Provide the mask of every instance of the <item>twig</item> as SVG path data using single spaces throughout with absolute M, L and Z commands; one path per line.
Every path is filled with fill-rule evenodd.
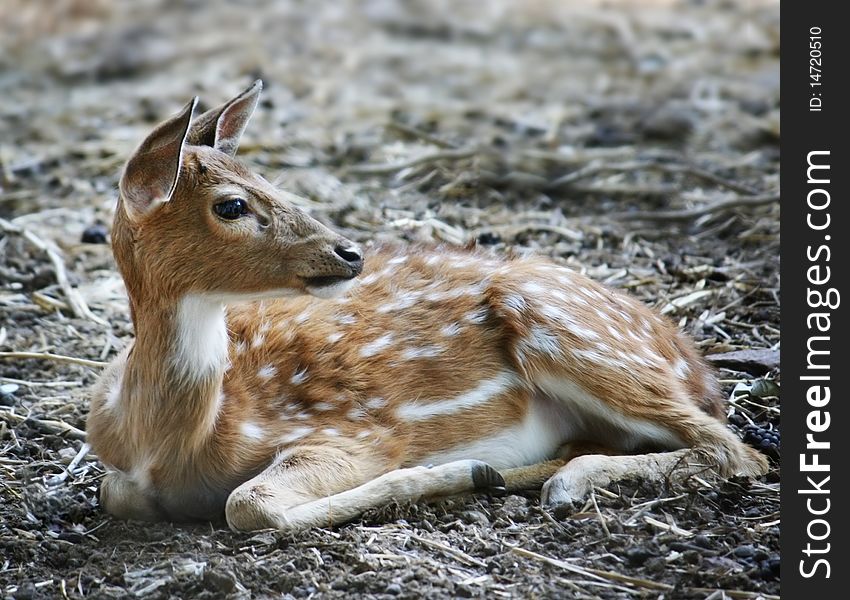
M 4 351 L 0 353 L 0 359 L 6 358 L 35 359 L 40 359 L 63 363 L 76 364 L 88 367 L 97 368 L 105 367 L 108 363 L 104 362 L 50 353 L 26 352 L 6 352 Z
M 674 586 L 667 584 L 628 576 L 613 572 L 590 568 L 585 568 L 560 560 L 548 557 L 517 546 L 511 548 L 511 552 L 521 556 L 542 562 L 592 579 L 616 581 L 641 588 L 668 591 L 672 590 Z
M 63 260 L 58 251 L 50 244 L 29 230 L 15 225 L 5 219 L 0 218 L 0 227 L 7 233 L 19 234 L 37 248 L 46 254 L 53 265 L 57 281 L 66 297 L 74 315 L 80 318 L 86 318 L 102 325 L 108 326 L 108 323 L 91 312 L 78 290 L 71 286 Z
M 457 146 L 419 129 L 396 121 L 392 121 L 386 126 L 397 131 L 414 138 L 420 139 L 426 142 L 444 149 L 453 149 Z
M 737 197 L 720 201 L 697 208 L 684 210 L 635 212 L 627 213 L 616 213 L 611 215 L 611 218 L 627 220 L 662 221 L 688 221 L 705 215 L 717 213 L 738 207 L 754 207 L 779 202 L 780 194 L 773 194 L 745 197 Z
M 475 238 L 484 232 L 491 232 L 496 233 L 505 238 L 512 239 L 523 233 L 539 231 L 557 234 L 569 241 L 577 242 L 584 240 L 584 235 L 579 231 L 560 226 L 541 223 L 527 223 L 529 224 L 496 226 L 486 227 L 475 232 Z
M 645 522 L 658 528 L 664 531 L 671 532 L 684 537 L 690 537 L 694 535 L 694 533 L 683 529 L 674 524 L 672 525 L 663 522 L 646 515 L 643 518 Z
M 749 599 L 780 600 L 780 596 L 776 595 L 766 594 L 762 592 L 757 592 L 733 590 L 706 588 L 683 588 L 683 592 L 689 592 L 700 594 L 709 594 L 719 592 L 731 598 L 745 600 Z
M 745 195 L 755 195 L 758 191 L 733 181 L 725 179 L 709 171 L 693 165 L 664 163 L 653 160 L 636 160 L 636 161 L 617 163 L 593 163 L 562 176 L 549 183 L 549 189 L 557 189 L 571 184 L 581 179 L 585 179 L 601 173 L 610 172 L 619 172 L 649 170 L 657 170 L 669 173 L 679 173 L 692 176 Z
M 0 382 L 11 383 L 31 387 L 77 387 L 82 386 L 82 381 L 77 380 L 69 381 L 46 381 L 40 382 L 17 379 L 8 377 L 0 376 Z
M 18 424 L 28 421 L 40 429 L 49 433 L 64 435 L 72 439 L 85 440 L 86 436 L 85 431 L 79 429 L 63 421 L 40 419 L 29 416 L 20 415 L 8 410 L 0 409 L 0 419 L 11 423 Z
M 410 538 L 424 545 L 441 551 L 455 558 L 468 565 L 486 568 L 486 563 L 463 552 L 442 543 L 418 536 L 411 533 Z
M 92 449 L 89 443 L 85 442 L 66 468 L 59 474 L 50 478 L 47 482 L 47 485 L 53 487 L 57 486 L 65 481 L 69 476 L 73 474 L 76 468 L 82 460 L 89 452 Z
M 598 519 L 606 535 L 606 537 L 610 538 L 611 534 L 604 517 L 601 512 L 598 505 L 595 494 L 593 490 L 591 490 L 590 498 L 597 514 L 598 515 Z
M 397 163 L 387 163 L 354 165 L 345 170 L 345 173 L 365 175 L 375 175 L 388 174 L 412 167 L 442 160 L 455 160 L 468 158 L 475 155 L 480 150 L 477 148 L 468 148 L 464 149 L 447 149 L 435 152 Z

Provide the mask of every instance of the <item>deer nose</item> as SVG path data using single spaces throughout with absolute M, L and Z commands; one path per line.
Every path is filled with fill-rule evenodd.
M 354 275 L 358 275 L 362 271 L 363 265 L 363 256 L 361 251 L 356 245 L 342 244 L 338 244 L 334 249 L 335 254 L 346 262 L 350 266 L 354 273 Z

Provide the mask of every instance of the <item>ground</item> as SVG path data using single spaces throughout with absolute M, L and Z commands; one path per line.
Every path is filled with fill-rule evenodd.
M 127 524 L 108 517 L 97 504 L 97 488 L 104 471 L 94 455 L 82 453 L 88 390 L 100 368 L 92 362 L 109 360 L 132 336 L 126 300 L 107 244 L 81 243 L 108 235 L 120 166 L 147 130 L 198 94 L 205 106 L 225 100 L 262 76 L 267 88 L 239 155 L 282 188 L 299 194 L 310 212 L 366 247 L 380 239 L 433 240 L 456 244 L 476 241 L 502 252 L 538 252 L 638 296 L 678 323 L 718 365 L 732 428 L 740 435 L 751 423 L 778 430 L 779 265 L 779 2 L 672 2 L 442 1 L 236 2 L 223 5 L 193 1 L 11 0 L 0 7 L 0 490 L 0 593 L 6 597 L 340 597 L 354 595 L 409 597 L 746 598 L 779 594 L 779 464 L 762 481 L 691 481 L 677 488 L 626 482 L 596 492 L 587 505 L 542 509 L 537 491 L 521 495 L 479 495 L 384 508 L 355 523 L 296 535 L 231 533 L 224 525 Z

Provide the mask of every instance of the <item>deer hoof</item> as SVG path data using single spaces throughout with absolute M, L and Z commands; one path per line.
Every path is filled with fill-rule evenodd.
M 478 461 L 474 461 L 471 471 L 474 488 L 477 491 L 481 491 L 497 489 L 504 489 L 505 485 L 504 479 L 498 471 L 486 463 Z

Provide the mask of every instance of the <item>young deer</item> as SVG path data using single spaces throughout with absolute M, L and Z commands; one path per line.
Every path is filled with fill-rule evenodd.
M 543 502 L 557 503 L 581 499 L 594 487 L 632 476 L 652 480 L 709 471 L 722 476 L 764 474 L 766 458 L 739 441 L 725 426 L 716 382 L 689 342 L 661 317 L 633 299 L 540 258 L 502 260 L 469 250 L 419 247 L 375 248 L 365 265 L 360 248 L 299 210 L 283 193 L 234 159 L 238 141 L 257 103 L 262 86 L 259 81 L 236 98 L 193 119 L 196 100 L 154 130 L 130 158 L 123 173 L 112 235 L 115 258 L 126 283 L 137 339 L 104 372 L 93 393 L 87 436 L 108 470 L 99 495 L 107 511 L 119 517 L 145 520 L 226 518 L 231 527 L 297 529 L 338 524 L 386 502 L 543 482 Z

